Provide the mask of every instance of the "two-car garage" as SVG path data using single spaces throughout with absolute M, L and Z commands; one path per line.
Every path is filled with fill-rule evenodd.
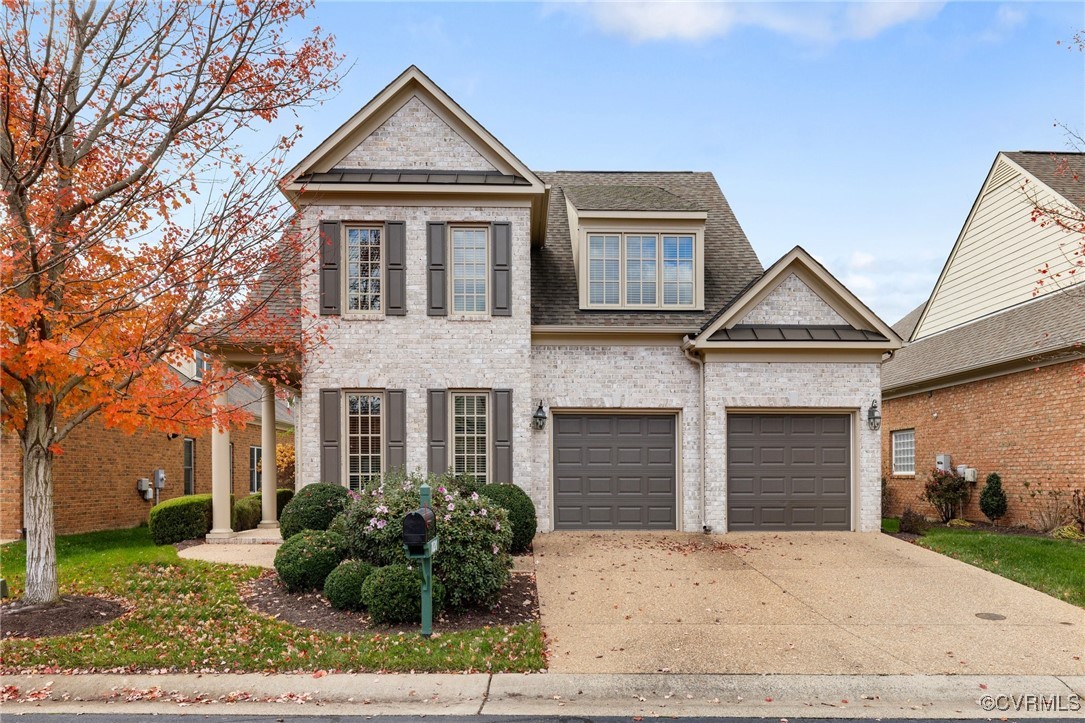
M 556 530 L 615 529 L 676 529 L 678 518 L 678 417 L 672 413 L 600 413 L 555 413 L 553 437 L 554 525 Z M 851 528 L 851 419 L 849 414 L 808 414 L 740 413 L 727 415 L 727 526 L 729 530 L 844 530 Z

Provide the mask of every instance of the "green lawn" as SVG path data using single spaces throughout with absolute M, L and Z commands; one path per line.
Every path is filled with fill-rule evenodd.
M 995 573 L 1080 607 L 1085 607 L 1085 543 L 1043 537 L 995 533 L 986 531 L 936 526 L 928 530 L 916 543 L 921 546 Z M 899 530 L 899 520 L 883 520 L 883 530 L 889 532 Z
M 26 670 L 48 671 L 70 669 L 132 672 L 150 670 L 226 672 L 255 671 L 472 671 L 521 672 L 545 669 L 541 629 L 537 623 L 443 634 L 426 640 L 415 634 L 334 634 L 297 627 L 251 612 L 239 598 L 239 587 L 258 576 L 258 568 L 211 564 L 179 559 L 173 546 L 155 547 L 146 528 L 69 536 L 58 539 L 59 573 L 62 593 L 98 594 L 125 600 L 134 610 L 116 621 L 72 635 L 38 640 L 7 640 L 0 642 L 0 670 L 9 673 Z M 22 542 L 0 546 L 0 565 L 14 595 L 19 595 L 25 575 L 25 546 Z

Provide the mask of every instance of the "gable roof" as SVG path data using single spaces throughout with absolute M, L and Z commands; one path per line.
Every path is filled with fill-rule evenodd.
M 539 177 L 552 187 L 548 203 L 545 244 L 531 249 L 531 272 L 532 276 L 531 317 L 534 326 L 629 327 L 670 327 L 676 334 L 693 333 L 719 308 L 727 303 L 761 272 L 762 266 L 711 172 L 638 172 L 558 171 L 537 173 Z M 654 205 L 688 205 L 707 212 L 704 237 L 704 291 L 705 311 L 657 311 L 581 310 L 566 200 L 566 187 L 570 197 L 591 205 L 621 204 L 625 208 L 642 201 Z
M 422 97 L 429 108 L 440 113 L 470 145 L 498 170 L 505 174 L 525 179 L 534 191 L 542 192 L 543 185 L 537 176 L 496 138 L 418 68 L 411 65 L 297 164 L 287 176 L 287 187 L 292 190 L 301 190 L 299 181 L 306 181 L 309 174 L 330 173 L 348 153 L 413 97 Z M 336 183 L 345 183 L 341 178 Z
M 796 246 L 751 282 L 706 323 L 692 341 L 693 348 L 731 347 L 741 344 L 780 344 L 805 347 L 828 346 L 845 343 L 888 349 L 900 348 L 902 340 L 897 334 L 807 252 L 801 246 Z M 834 313 L 832 319 L 843 320 L 844 324 L 782 323 L 774 324 L 747 324 L 742 321 L 791 276 L 795 276 Z
M 1085 211 L 1085 153 L 1069 153 L 1045 151 L 1015 151 L 1002 153 L 1034 178 L 1043 183 L 1069 203 L 1074 205 L 1080 210 Z
M 706 205 L 677 195 L 658 186 L 642 185 L 600 185 L 566 185 L 562 187 L 566 197 L 578 210 L 602 210 L 606 211 L 621 210 L 662 211 L 707 210 Z
M 881 377 L 883 394 L 903 393 L 977 374 L 996 372 L 1001 365 L 1038 363 L 1047 355 L 1062 351 L 1066 358 L 1081 356 L 1085 351 L 1085 288 L 1080 286 L 1039 298 L 1031 302 L 912 343 L 897 351 L 891 359 L 883 364 Z
M 903 340 L 910 341 L 912 335 L 927 302 L 924 301 L 891 326 Z

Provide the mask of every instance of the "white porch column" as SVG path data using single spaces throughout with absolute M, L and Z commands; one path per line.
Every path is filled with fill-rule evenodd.
M 228 539 L 233 536 L 230 517 L 230 496 L 231 492 L 230 475 L 230 429 L 213 429 L 211 433 L 212 514 L 212 528 L 206 537 L 209 541 L 217 539 Z M 225 391 L 217 397 L 216 407 L 223 407 L 228 405 Z
M 277 492 L 276 435 L 276 416 L 275 389 L 272 384 L 266 382 L 263 386 L 264 395 L 261 419 L 262 449 L 261 456 L 261 474 L 262 518 L 258 528 L 277 528 Z

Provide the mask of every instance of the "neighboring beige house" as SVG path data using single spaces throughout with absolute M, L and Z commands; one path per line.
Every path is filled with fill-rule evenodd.
M 983 520 L 977 501 L 987 473 L 999 472 L 1010 504 L 1004 524 L 1035 524 L 1046 507 L 1066 504 L 1074 489 L 1085 491 L 1082 452 L 1085 447 L 1085 420 L 1081 405 L 1085 389 L 1085 278 L 1071 272 L 1083 257 L 1082 234 L 1032 216 L 1036 206 L 1059 211 L 1066 220 L 1085 219 L 1085 155 L 1048 152 L 1004 152 L 997 155 L 929 299 L 893 327 L 909 342 L 883 366 L 884 423 L 883 470 L 891 496 L 890 513 L 899 513 L 906 505 L 934 514 L 919 497 L 938 455 L 949 455 L 951 465 L 977 469 L 977 486 L 965 516 Z
M 393 468 L 471 473 L 489 482 L 512 482 L 527 490 L 537 507 L 540 529 L 878 530 L 880 521 L 880 439 L 866 419 L 880 392 L 880 358 L 901 344 L 899 337 L 800 247 L 764 270 L 710 172 L 535 172 L 526 166 L 417 68 L 411 66 L 298 164 L 284 190 L 298 209 L 320 255 L 300 273 L 300 303 L 325 321 L 327 341 L 300 364 L 296 465 L 299 483 L 332 482 L 359 489 Z

